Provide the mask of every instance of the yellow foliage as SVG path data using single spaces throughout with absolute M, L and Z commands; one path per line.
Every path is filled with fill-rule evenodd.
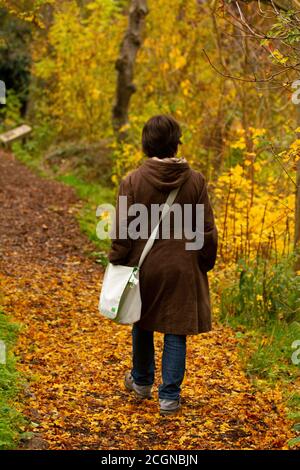
M 113 1 L 109 0 L 92 2 L 89 6 L 90 14 L 85 20 L 81 18 L 80 9 L 76 1 L 71 0 L 58 5 L 53 23 L 48 34 L 48 47 L 41 47 L 38 41 L 33 50 L 34 60 L 33 73 L 40 79 L 46 80 L 47 85 L 43 99 L 47 102 L 46 111 L 48 116 L 52 117 L 58 132 L 62 137 L 75 137 L 90 141 L 97 141 L 100 137 L 111 135 L 111 109 L 115 91 L 115 72 L 114 63 L 117 57 L 120 42 L 125 24 L 126 18 L 120 15 Z
M 259 254 L 270 254 L 271 249 L 278 254 L 286 253 L 291 247 L 294 225 L 294 198 L 293 189 L 287 180 L 282 188 L 281 194 L 278 194 L 278 179 L 270 167 L 268 182 L 260 181 L 258 177 L 252 180 L 247 165 L 245 169 L 239 164 L 224 172 L 219 178 L 215 187 L 214 196 L 217 223 L 220 234 L 220 253 L 221 263 L 235 262 L 240 257 L 252 258 Z M 261 170 L 261 164 L 257 163 L 253 165 L 256 171 Z

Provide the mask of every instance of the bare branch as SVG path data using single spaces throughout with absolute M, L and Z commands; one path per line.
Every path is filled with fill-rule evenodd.
M 298 63 L 294 66 L 287 66 L 282 69 L 281 70 L 274 73 L 267 78 L 263 79 L 256 78 L 252 79 L 248 79 L 240 77 L 236 77 L 229 74 L 223 73 L 222 71 L 218 70 L 216 66 L 212 63 L 208 55 L 204 49 L 202 49 L 203 52 L 212 68 L 220 75 L 226 78 L 229 78 L 233 80 L 236 80 L 244 82 L 253 83 L 260 83 L 269 82 L 273 80 L 276 77 L 283 73 L 286 73 L 288 69 L 289 70 L 296 70 L 296 66 L 300 65 L 300 62 Z

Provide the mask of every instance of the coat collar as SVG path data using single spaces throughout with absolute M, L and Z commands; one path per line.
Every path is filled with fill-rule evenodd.
M 148 158 L 140 167 L 140 171 L 143 177 L 154 187 L 163 192 L 168 192 L 177 187 L 182 185 L 191 175 L 192 171 L 188 163 L 185 159 L 177 159 L 172 158 L 162 160 L 155 158 Z

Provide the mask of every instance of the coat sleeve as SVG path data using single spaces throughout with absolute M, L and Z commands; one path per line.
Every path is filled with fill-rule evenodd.
M 108 256 L 109 261 L 113 264 L 126 264 L 126 260 L 131 250 L 132 246 L 132 241 L 127 234 L 126 238 L 120 236 L 121 232 L 127 233 L 128 225 L 130 221 L 128 217 L 128 211 L 129 207 L 133 204 L 133 195 L 129 179 L 128 177 L 121 181 L 118 193 L 116 207 L 116 216 L 114 224 L 114 233 L 112 237 L 111 249 L 110 250 Z M 120 196 L 124 196 L 127 198 L 126 209 L 120 202 Z
M 215 264 L 217 254 L 218 238 L 218 234 L 213 212 L 208 193 L 206 181 L 204 179 L 204 184 L 197 204 L 204 204 L 204 242 L 203 246 L 199 251 L 198 255 L 199 265 L 201 269 L 207 272 L 213 268 Z

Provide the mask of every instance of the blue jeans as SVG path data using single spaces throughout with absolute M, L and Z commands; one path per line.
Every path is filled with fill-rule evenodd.
M 180 396 L 181 385 L 183 380 L 185 371 L 186 349 L 186 335 L 164 334 L 164 346 L 162 360 L 162 378 L 163 382 L 159 387 L 159 399 L 177 400 Z M 154 383 L 155 361 L 154 340 L 154 336 L 153 332 L 144 330 L 134 324 L 132 332 L 133 367 L 131 373 L 135 383 L 138 385 L 151 385 Z

